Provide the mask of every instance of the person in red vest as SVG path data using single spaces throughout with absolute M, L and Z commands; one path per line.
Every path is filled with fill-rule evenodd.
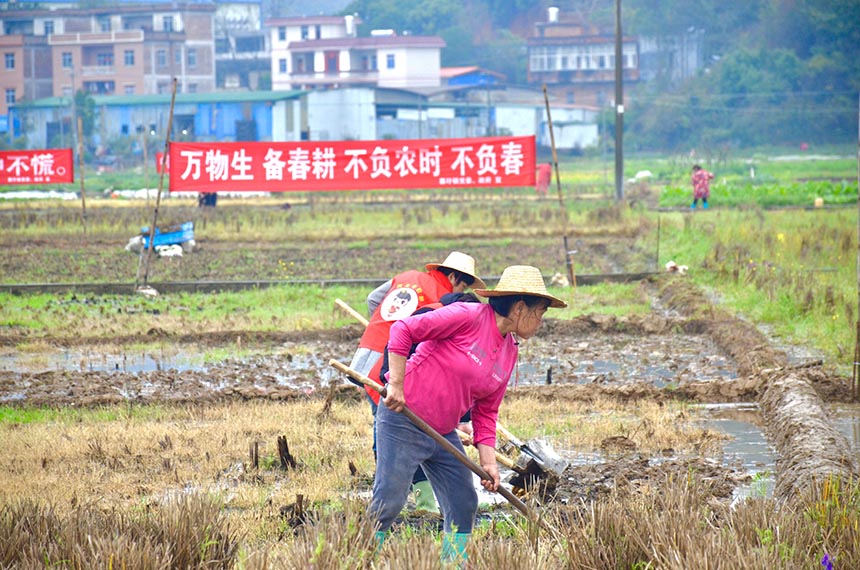
M 473 285 L 479 288 L 486 288 L 485 283 L 477 276 L 474 258 L 462 252 L 452 251 L 442 263 L 428 263 L 425 267 L 427 271 L 410 270 L 397 275 L 377 288 L 368 295 L 367 302 L 371 318 L 359 342 L 359 347 L 354 354 L 350 366 L 354 370 L 371 378 L 377 378 L 382 362 L 383 351 L 388 341 L 390 329 L 393 323 L 411 315 L 420 308 L 433 303 L 438 303 L 443 295 L 454 292 L 462 292 Z

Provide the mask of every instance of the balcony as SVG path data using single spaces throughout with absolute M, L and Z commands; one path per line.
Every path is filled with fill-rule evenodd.
M 379 75 L 378 71 L 369 71 L 330 71 L 308 72 L 296 72 L 288 74 L 288 79 L 290 83 L 308 85 L 337 83 L 342 84 L 376 84 L 379 79 Z
M 80 69 L 80 74 L 84 77 L 99 77 L 109 75 L 113 75 L 115 72 L 115 67 L 112 65 L 98 65 L 96 66 L 82 66 Z
M 144 34 L 143 30 L 128 30 L 124 31 L 100 32 L 91 32 L 52 34 L 48 36 L 48 45 L 97 45 L 110 44 L 137 43 L 142 42 L 144 38 Z

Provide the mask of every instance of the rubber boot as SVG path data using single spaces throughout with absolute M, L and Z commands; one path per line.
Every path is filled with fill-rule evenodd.
M 454 564 L 458 567 L 464 568 L 467 561 L 466 547 L 471 533 L 444 533 L 442 541 L 442 560 L 443 564 Z
M 382 547 L 387 535 L 387 532 L 381 531 L 376 531 L 375 534 L 376 544 L 375 553 L 379 553 L 381 551 Z
M 697 205 L 696 202 L 693 202 L 690 207 L 692 208 L 690 209 L 695 209 Z
M 415 499 L 415 505 L 416 511 L 425 511 L 431 513 L 440 513 L 430 482 L 427 480 L 412 484 L 412 488 Z
M 707 201 L 703 201 L 703 209 L 707 209 L 708 207 L 708 203 Z

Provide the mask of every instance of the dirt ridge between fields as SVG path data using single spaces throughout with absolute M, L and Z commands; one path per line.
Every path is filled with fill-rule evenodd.
M 777 452 L 774 497 L 786 500 L 798 497 L 826 481 L 848 480 L 860 476 L 860 465 L 847 438 L 838 430 L 831 419 L 823 399 L 841 392 L 840 401 L 848 401 L 850 389 L 845 380 L 828 376 L 818 363 L 788 367 L 785 353 L 773 348 L 767 338 L 751 324 L 730 315 L 709 303 L 701 290 L 686 280 L 667 279 L 659 293 L 664 303 L 686 315 L 709 315 L 708 332 L 720 348 L 735 359 L 743 377 L 737 381 L 747 383 L 762 411 L 766 436 Z

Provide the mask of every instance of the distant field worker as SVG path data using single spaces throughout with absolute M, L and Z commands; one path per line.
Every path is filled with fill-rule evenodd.
M 714 175 L 697 164 L 692 167 L 691 181 L 693 188 L 693 201 L 690 207 L 694 209 L 701 198 L 704 210 L 708 208 L 708 201 L 710 194 L 710 181 L 714 179 Z
M 549 186 L 551 182 L 552 172 L 552 164 L 548 162 L 547 163 L 543 163 L 538 166 L 536 178 L 536 193 L 542 196 L 547 196 Z
M 528 339 L 536 333 L 548 307 L 564 308 L 567 304 L 548 293 L 540 269 L 519 265 L 506 268 L 494 290 L 476 289 L 475 293 L 488 299 L 488 303 L 455 303 L 396 322 L 391 328 L 387 395 L 377 412 L 377 467 L 370 510 L 377 523 L 377 538 L 380 543 L 405 504 L 415 470 L 420 466 L 427 475 L 441 507 L 444 523 L 443 560 L 464 564 L 466 545 L 474 524 L 478 502 L 470 470 L 399 412 L 406 405 L 462 452 L 463 447 L 455 430 L 463 414 L 471 408 L 474 444 L 477 448 L 481 467 L 491 476 L 481 484 L 489 491 L 497 491 L 500 483 L 495 451 L 498 410 L 517 360 L 519 338 Z M 418 349 L 407 360 L 411 347 L 416 344 Z

